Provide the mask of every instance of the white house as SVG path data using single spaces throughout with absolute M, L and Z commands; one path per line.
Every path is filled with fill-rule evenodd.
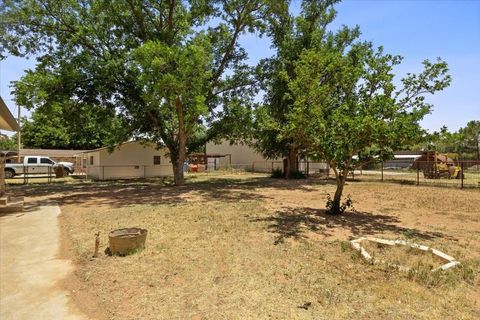
M 282 168 L 283 164 L 282 159 L 267 160 L 259 153 L 249 146 L 241 143 L 235 144 L 231 144 L 226 140 L 222 140 L 220 143 L 210 142 L 206 144 L 206 153 L 208 160 L 208 168 L 213 168 L 211 167 L 220 168 L 229 167 L 257 172 L 270 172 L 274 169 L 278 168 Z M 208 156 L 212 154 L 212 158 Z
M 130 141 L 115 146 L 113 152 L 109 152 L 108 148 L 106 147 L 83 152 L 84 158 L 84 164 L 87 176 L 89 178 L 100 180 L 136 178 L 143 178 L 167 176 L 173 175 L 173 168 L 170 159 L 167 155 L 167 148 L 158 149 L 154 143 L 147 143 L 136 141 Z
M 272 172 L 275 169 L 283 169 L 283 159 L 267 159 L 248 145 L 240 143 L 232 144 L 228 140 L 223 140 L 219 143 L 211 142 L 207 143 L 206 148 L 206 154 L 208 161 L 208 169 L 217 168 L 230 167 L 240 169 L 244 169 L 248 171 L 268 173 Z M 324 172 L 329 169 L 328 165 L 324 162 L 307 161 L 306 159 L 299 159 L 298 167 L 299 171 L 312 173 Z

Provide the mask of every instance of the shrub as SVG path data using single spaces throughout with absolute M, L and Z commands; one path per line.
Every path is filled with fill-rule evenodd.
M 352 208 L 353 210 L 353 200 L 352 200 L 350 195 L 347 195 L 346 200 L 339 206 L 339 210 L 338 212 L 334 212 L 333 207 L 334 209 L 334 201 L 331 197 L 329 193 L 327 196 L 327 201 L 326 206 L 327 210 L 327 214 L 343 214 L 348 208 Z

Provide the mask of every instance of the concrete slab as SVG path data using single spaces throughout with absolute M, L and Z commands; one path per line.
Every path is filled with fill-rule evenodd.
M 0 217 L 0 319 L 4 320 L 11 319 L 55 319 L 82 320 L 88 318 L 75 309 L 66 290 L 60 289 L 57 283 L 69 274 L 74 268 L 69 260 L 63 260 L 56 258 L 60 248 L 60 232 L 57 218 L 60 213 L 60 208 L 56 205 L 48 205 L 38 207 L 30 211 Z

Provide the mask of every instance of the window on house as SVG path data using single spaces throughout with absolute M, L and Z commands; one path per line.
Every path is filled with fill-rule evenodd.
M 153 161 L 154 165 L 160 165 L 161 163 L 161 156 L 153 156 Z
M 92 156 L 90 156 L 90 165 L 93 165 L 94 163 L 94 157 Z
M 87 160 L 88 159 L 82 158 L 82 168 L 86 168 Z

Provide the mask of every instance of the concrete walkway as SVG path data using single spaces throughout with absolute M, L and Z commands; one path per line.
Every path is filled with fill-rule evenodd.
M 60 209 L 56 204 L 38 207 L 26 212 L 0 216 L 0 319 L 4 320 L 11 319 L 86 319 L 86 317 L 74 309 L 67 292 L 59 288 L 57 282 L 65 277 L 74 268 L 68 260 L 61 260 L 57 258 L 60 245 L 60 232 L 57 218 L 60 213 Z

